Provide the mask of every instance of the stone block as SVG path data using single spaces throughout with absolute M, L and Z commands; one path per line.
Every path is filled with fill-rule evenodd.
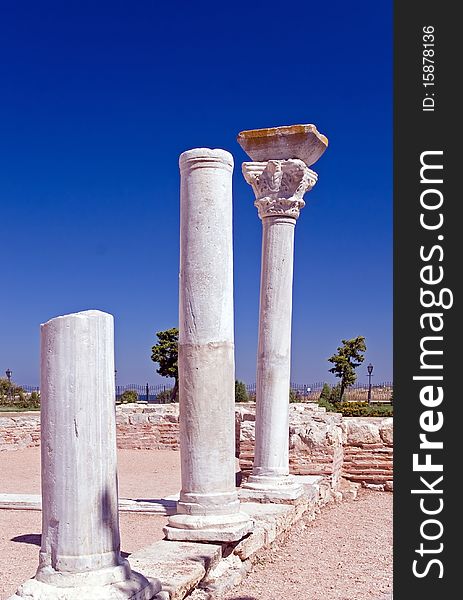
M 155 595 L 160 591 L 159 584 L 156 580 L 147 579 L 138 573 L 132 572 L 130 579 L 126 579 L 122 581 L 106 585 L 88 585 L 61 587 L 44 583 L 34 579 L 30 579 L 20 586 L 15 594 L 8 599 L 11 600 L 123 600 L 150 600 L 159 596 Z
M 386 491 L 393 492 L 393 480 L 389 480 L 385 482 L 384 486 L 384 490 Z
M 378 426 L 370 422 L 363 422 L 359 420 L 350 420 L 346 420 L 347 430 L 347 443 L 353 445 L 376 444 L 382 444 Z
M 383 484 L 364 482 L 366 481 L 362 482 L 362 486 L 367 489 L 375 491 L 385 491 L 385 485 Z
M 360 489 L 361 485 L 357 483 L 347 480 L 343 478 L 340 484 L 339 490 L 342 495 L 343 500 L 355 500 L 358 495 L 358 490 Z
M 131 567 L 149 577 L 157 577 L 161 582 L 163 592 L 168 592 L 170 600 L 181 600 L 198 585 L 198 584 L 219 561 L 222 555 L 222 549 L 220 545 L 170 541 L 162 540 L 134 553 L 130 557 Z
M 379 428 L 380 437 L 384 443 L 393 446 L 393 418 L 389 418 L 384 420 L 381 424 Z
M 245 560 L 250 556 L 258 551 L 268 543 L 265 526 L 259 523 L 254 526 L 253 531 L 240 541 L 233 551 L 241 560 Z M 275 531 L 275 535 L 274 540 L 276 536 L 276 528 Z
M 140 424 L 144 423 L 148 423 L 148 415 L 143 413 L 136 413 L 129 416 L 129 423 L 132 425 Z
M 327 137 L 319 133 L 315 125 L 311 124 L 302 124 L 300 125 L 282 126 L 278 127 L 243 131 L 239 134 L 237 140 L 240 145 L 253 161 L 259 161 L 280 160 L 297 158 L 305 162 L 308 167 L 316 162 L 326 149 L 328 145 Z

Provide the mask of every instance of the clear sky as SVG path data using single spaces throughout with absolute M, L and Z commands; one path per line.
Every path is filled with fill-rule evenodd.
M 239 130 L 311 122 L 330 139 L 329 149 L 314 167 L 320 179 L 309 195 L 296 227 L 292 362 L 292 380 L 301 384 L 332 379 L 327 361 L 342 339 L 364 334 L 367 342 L 366 361 L 359 371 L 361 381 L 366 381 L 366 363 L 374 363 L 374 382 L 392 380 L 392 9 L 390 1 L 275 2 L 95 1 L 1 0 L 0 7 L 0 217 L 1 226 L 0 377 L 8 367 L 17 383 L 36 385 L 39 379 L 39 324 L 57 315 L 93 308 L 111 312 L 116 318 L 116 362 L 119 384 L 159 382 L 150 355 L 156 331 L 178 325 L 179 182 L 178 155 L 186 149 L 202 146 L 224 148 L 235 156 L 234 194 L 235 332 L 237 378 L 255 382 L 261 231 L 252 191 L 241 176 L 241 162 L 248 159 L 235 140 Z

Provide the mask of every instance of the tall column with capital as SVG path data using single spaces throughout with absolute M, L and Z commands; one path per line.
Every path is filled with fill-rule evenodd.
M 113 316 L 95 309 L 53 318 L 41 326 L 41 455 L 42 481 L 42 540 L 36 577 L 24 583 L 12 598 L 63 600 L 97 600 L 114 599 L 149 600 L 161 590 L 161 584 L 132 571 L 127 560 L 121 557 L 118 512 L 113 320 Z
M 185 152 L 180 157 L 181 185 L 180 214 L 179 346 L 180 443 L 182 486 L 176 515 L 171 516 L 164 531 L 169 540 L 214 541 L 237 541 L 251 529 L 252 520 L 241 511 L 235 484 L 234 345 L 232 225 L 232 182 L 233 156 L 221 149 L 196 148 Z
M 242 167 L 245 180 L 252 186 L 256 198 L 255 203 L 263 227 L 256 388 L 256 411 L 255 452 L 252 475 L 244 486 L 243 496 L 255 497 L 265 501 L 288 501 L 296 499 L 303 492 L 302 487 L 289 474 L 289 404 L 294 237 L 296 221 L 305 203 L 302 196 L 317 183 L 317 174 L 309 168 L 327 148 L 327 139 L 319 133 L 313 125 L 297 125 L 293 126 L 241 132 L 238 137 L 239 144 L 255 162 L 245 162 Z

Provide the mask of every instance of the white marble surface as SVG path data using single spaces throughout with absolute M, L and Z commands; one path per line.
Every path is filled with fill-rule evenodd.
M 262 249 L 256 387 L 256 415 L 255 452 L 252 475 L 244 486 L 244 494 L 250 496 L 254 491 L 257 498 L 265 501 L 294 500 L 302 494 L 302 487 L 289 473 L 289 402 L 291 347 L 292 300 L 295 226 L 301 210 L 305 205 L 304 194 L 316 184 L 318 175 L 307 166 L 316 161 L 326 148 L 327 141 L 312 124 L 241 132 L 237 140 L 255 162 L 245 162 L 242 167 L 244 178 L 254 191 L 255 202 L 262 225 Z
M 177 515 L 171 517 L 165 530 L 168 539 L 183 540 L 222 540 L 228 535 L 230 540 L 238 539 L 248 531 L 252 522 L 247 515 L 241 515 L 235 486 L 234 347 L 233 291 L 232 204 L 232 182 L 233 158 L 228 152 L 218 149 L 197 148 L 183 153 L 180 157 L 181 182 L 180 221 L 179 369 L 180 437 L 182 484 Z
M 159 581 L 150 582 L 140 574 L 132 573 L 128 562 L 121 558 L 118 514 L 114 358 L 114 325 L 112 316 L 96 309 L 54 318 L 41 326 L 41 459 L 42 481 L 42 543 L 39 555 L 39 565 L 35 578 L 24 583 L 19 589 L 16 596 L 37 600 L 56 598 L 61 600 L 109 598 L 151 598 L 160 588 Z

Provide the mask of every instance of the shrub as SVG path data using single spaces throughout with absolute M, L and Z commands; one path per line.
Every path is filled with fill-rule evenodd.
M 342 405 L 340 411 L 345 416 L 369 416 L 373 417 L 375 416 L 382 417 L 393 416 L 393 407 L 388 404 L 378 404 L 370 405 L 366 402 L 350 402 Z
M 327 412 L 338 412 L 337 407 L 337 405 L 331 403 L 328 399 L 322 398 L 321 397 L 318 403 L 319 407 L 325 408 Z
M 303 401 L 303 397 L 300 393 L 300 392 L 290 388 L 289 393 L 289 402 L 292 403 L 299 403 Z
M 393 406 L 388 404 L 380 404 L 370 405 L 366 402 L 356 402 L 332 403 L 324 401 L 320 401 L 319 406 L 325 407 L 330 412 L 336 412 L 340 413 L 344 416 L 349 417 L 365 416 L 372 417 L 386 417 L 393 416 Z
M 331 395 L 331 391 L 332 391 L 331 387 L 328 383 L 324 383 L 322 390 L 320 394 L 319 400 L 324 400 L 329 401 Z
M 36 391 L 34 391 L 30 394 L 29 401 L 29 402 L 32 408 L 39 408 L 40 406 L 40 393 Z
M 25 410 L 32 410 L 40 408 L 40 394 L 35 391 L 29 394 L 21 387 L 12 382 L 11 384 L 6 378 L 0 378 L 0 405 L 12 410 L 18 409 Z
M 340 384 L 336 384 L 338 385 L 333 386 L 330 393 L 329 400 L 330 403 L 333 404 L 339 403 L 341 398 L 340 399 L 341 388 Z
M 14 407 L 27 410 L 36 410 L 40 408 L 40 394 L 34 390 L 32 393 L 28 394 L 21 389 L 16 393 L 14 401 Z
M 239 403 L 242 402 L 249 402 L 249 397 L 245 384 L 241 381 L 235 380 L 235 402 Z
M 19 386 L 5 378 L 0 378 L 0 401 L 3 403 L 12 403 L 17 400 L 24 401 L 26 397 L 26 393 L 24 389 L 20 386 Z
M 156 399 L 158 403 L 160 403 L 165 404 L 173 402 L 178 402 L 178 389 L 174 400 L 171 399 L 172 391 L 172 390 L 168 388 L 163 390 L 156 395 Z
M 126 404 L 129 403 L 134 403 L 138 402 L 138 393 L 134 390 L 125 390 L 121 395 L 119 399 L 120 403 Z

